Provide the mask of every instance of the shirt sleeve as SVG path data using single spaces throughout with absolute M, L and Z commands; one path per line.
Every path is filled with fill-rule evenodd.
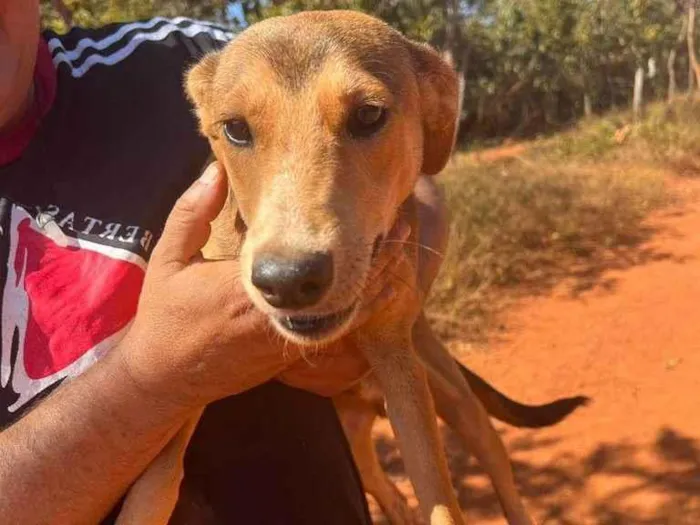
M 199 59 L 205 54 L 222 48 L 235 37 L 235 32 L 231 29 L 215 23 L 185 19 L 173 19 L 180 20 L 178 26 L 182 28 L 179 34 L 182 45 L 186 48 L 191 58 L 195 60 Z
M 75 27 L 64 35 L 58 35 L 48 30 L 44 34 L 56 68 L 68 68 L 74 78 L 81 78 L 100 65 L 112 66 L 120 64 L 135 54 L 149 53 L 157 60 L 151 63 L 152 67 L 157 68 L 159 55 L 168 49 L 187 63 L 201 59 L 205 54 L 222 48 L 236 35 L 233 29 L 212 22 L 195 20 L 183 17 L 173 18 L 156 17 L 151 19 L 131 22 L 110 24 L 97 28 L 87 28 Z
M 208 141 L 200 134 L 192 106 L 184 94 L 183 79 L 187 70 L 207 53 L 220 49 L 234 37 L 234 32 L 216 24 L 184 18 L 154 18 L 147 20 L 113 24 L 95 29 L 75 28 L 65 35 L 56 35 L 48 32 L 44 34 L 58 77 L 57 105 L 50 114 L 64 137 L 70 137 L 70 144 L 80 143 L 80 148 L 72 147 L 71 159 L 81 163 L 75 174 L 81 174 L 85 169 L 98 170 L 106 180 L 119 180 L 122 187 L 133 188 L 133 192 L 151 195 L 147 218 L 139 222 L 157 235 L 174 202 L 202 171 L 211 152 Z M 113 215 L 121 214 L 124 201 L 115 197 Z M 54 143 L 67 147 L 67 139 L 55 139 Z

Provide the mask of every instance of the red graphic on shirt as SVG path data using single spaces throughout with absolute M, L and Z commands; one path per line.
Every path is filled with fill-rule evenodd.
M 65 236 L 55 223 L 44 229 L 23 209 L 13 206 L 9 236 L 9 255 L 7 277 L 2 297 L 2 325 L 0 329 L 0 388 L 10 386 L 19 397 L 8 409 L 11 413 L 25 405 L 39 393 L 62 379 L 79 375 L 119 342 L 134 316 L 145 273 L 145 260 L 128 250 Z
M 123 329 L 134 316 L 144 275 L 143 270 L 132 263 L 112 258 L 104 254 L 75 247 L 62 247 L 30 226 L 30 219 L 25 219 L 18 225 L 18 243 L 14 265 L 17 276 L 24 275 L 24 285 L 29 301 L 29 309 L 24 341 L 24 366 L 29 379 L 38 379 L 47 377 L 61 371 L 107 337 Z

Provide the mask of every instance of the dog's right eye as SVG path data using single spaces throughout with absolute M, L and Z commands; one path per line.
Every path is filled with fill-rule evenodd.
M 224 133 L 227 139 L 233 144 L 240 147 L 244 147 L 252 145 L 253 138 L 249 127 L 245 120 L 241 119 L 232 119 L 224 123 Z

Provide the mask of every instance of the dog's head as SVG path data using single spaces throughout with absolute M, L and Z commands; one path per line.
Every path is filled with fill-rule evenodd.
M 247 29 L 222 51 L 207 56 L 188 73 L 186 87 L 214 153 L 225 168 L 247 232 L 241 252 L 242 279 L 254 303 L 271 316 L 280 332 L 297 343 L 320 343 L 338 337 L 351 322 L 367 278 L 374 252 L 396 219 L 397 209 L 410 194 L 419 173 L 435 174 L 445 166 L 454 144 L 458 91 L 455 72 L 430 48 L 410 41 L 379 20 L 359 13 L 347 12 L 312 12 L 266 20 Z

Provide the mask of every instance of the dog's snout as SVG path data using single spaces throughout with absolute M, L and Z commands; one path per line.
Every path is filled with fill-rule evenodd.
M 317 252 L 294 258 L 285 258 L 278 255 L 268 254 L 262 254 L 255 259 L 252 270 L 252 284 L 259 290 L 266 301 L 275 308 L 298 309 L 311 306 L 317 303 L 332 284 L 333 276 L 333 259 L 330 253 Z

